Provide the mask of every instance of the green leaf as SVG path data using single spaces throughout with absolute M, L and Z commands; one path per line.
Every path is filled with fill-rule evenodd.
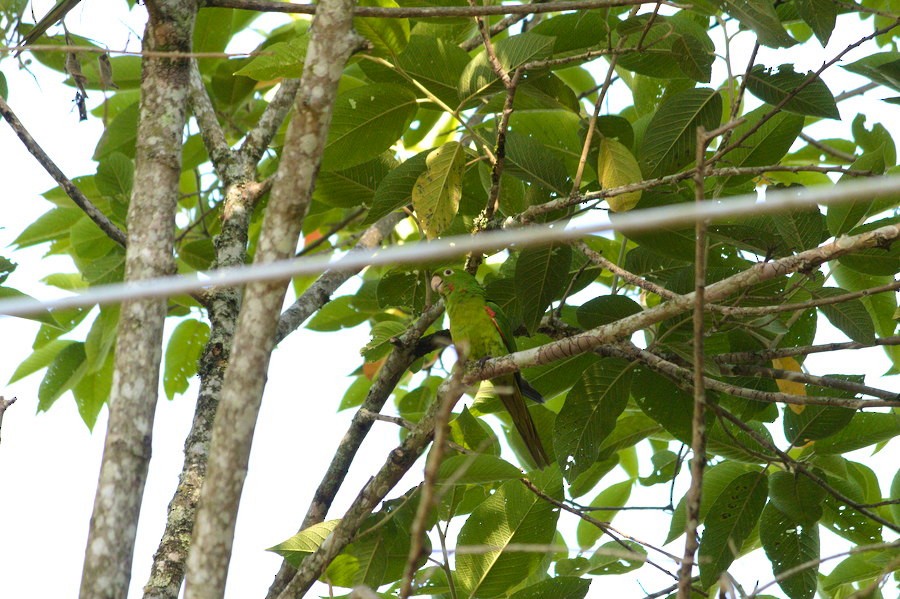
M 524 588 L 512 594 L 509 599 L 543 599 L 550 597 L 557 599 L 585 599 L 592 581 L 571 576 L 558 576 L 558 577 L 542 581 Z
M 413 188 L 420 175 L 426 169 L 426 159 L 431 150 L 427 150 L 410 158 L 386 174 L 377 187 L 373 196 L 371 208 L 363 224 L 369 226 L 388 214 L 411 203 Z
M 847 426 L 854 416 L 855 411 L 850 409 L 830 406 L 807 405 L 799 414 L 791 409 L 784 410 L 783 423 L 786 439 L 796 446 L 801 446 L 810 441 L 826 438 Z M 826 392 L 824 388 L 815 394 L 828 395 L 834 395 Z M 837 396 L 853 396 L 852 392 Z
M 313 198 L 328 205 L 340 208 L 355 208 L 362 205 L 370 206 L 374 198 L 376 189 L 381 182 L 398 164 L 389 153 L 385 153 L 372 160 L 345 170 L 323 172 L 317 177 Z
M 335 586 L 352 587 L 363 584 L 374 588 L 399 579 L 403 574 L 409 553 L 412 535 L 410 530 L 419 500 L 414 491 L 400 497 L 384 502 L 383 508 L 366 519 L 357 538 L 343 549 L 327 568 L 323 577 Z M 430 542 L 425 536 L 422 556 L 413 566 L 417 568 L 424 564 L 425 557 L 431 550 Z M 426 530 L 434 525 L 429 518 L 424 523 Z
M 233 74 L 241 76 L 260 81 L 268 81 L 281 78 L 297 78 L 301 76 L 309 40 L 309 36 L 304 32 L 293 37 L 288 41 L 271 44 L 262 49 L 263 54 L 255 57 L 248 63 Z
M 51 209 L 29 225 L 25 229 L 13 242 L 17 247 L 22 248 L 33 246 L 42 243 L 69 237 L 71 227 L 85 214 L 73 205 L 72 207 L 59 207 Z
M 787 570 L 819 558 L 819 540 L 818 527 L 814 525 L 805 525 L 793 520 L 769 503 L 763 509 L 759 524 L 760 540 L 776 577 Z M 814 564 L 780 581 L 779 585 L 786 594 L 793 599 L 812 599 L 816 590 L 818 566 Z
M 453 442 L 467 449 L 478 452 L 483 455 L 500 456 L 500 446 L 498 440 L 488 425 L 473 416 L 465 405 L 462 412 L 450 422 L 450 437 Z
M 734 480 L 748 473 L 761 474 L 761 469 L 757 466 L 753 466 L 732 461 L 725 461 L 706 469 L 702 483 L 702 495 L 699 521 L 703 522 L 720 495 L 729 487 Z M 667 544 L 676 539 L 684 533 L 686 517 L 685 499 L 683 497 L 673 513 L 668 535 L 665 542 Z
M 44 345 L 36 349 L 20 363 L 9 380 L 8 385 L 15 382 L 48 366 L 63 349 L 76 342 L 71 340 L 54 339 Z
M 827 44 L 835 27 L 837 12 L 837 4 L 832 0 L 795 0 L 794 5 L 803 20 L 811 29 L 824 48 Z
M 449 142 L 432 151 L 426 158 L 426 169 L 417 179 L 412 191 L 412 203 L 428 239 L 433 239 L 439 236 L 450 224 L 457 212 L 462 193 L 462 178 L 465 170 L 466 154 L 464 146 L 458 142 Z
M 456 485 L 483 484 L 522 479 L 523 474 L 518 468 L 498 457 L 484 454 L 468 455 L 450 456 L 443 461 L 438 472 L 438 484 L 452 484 Z
M 620 511 L 614 508 L 620 508 L 626 504 L 630 496 L 634 480 L 627 480 L 609 486 L 598 494 L 589 504 L 590 508 L 609 507 L 613 509 L 603 510 L 592 509 L 589 513 L 594 519 L 604 522 L 611 522 Z M 577 541 L 582 549 L 591 548 L 604 533 L 602 529 L 584 520 L 579 520 L 576 531 Z
M 787 251 L 799 252 L 817 246 L 827 238 L 827 230 L 825 224 L 825 217 L 816 206 L 805 209 L 783 214 L 771 219 L 775 230 L 783 242 Z
M 335 519 L 312 525 L 286 540 L 268 549 L 268 550 L 276 553 L 284 558 L 294 567 L 298 567 L 305 556 L 315 551 L 340 523 L 340 519 Z
M 372 45 L 371 53 L 376 56 L 387 57 L 397 56 L 405 49 L 410 37 L 410 26 L 409 19 L 403 18 L 354 18 L 353 26 L 357 33 L 366 38 Z M 400 7 L 394 0 L 361 0 L 358 6 L 368 6 L 394 8 Z
M 608 189 L 640 182 L 643 178 L 637 161 L 627 147 L 615 140 L 608 138 L 603 138 L 601 142 L 598 164 L 598 170 L 599 182 L 603 188 Z M 607 198 L 610 209 L 616 212 L 622 212 L 630 210 L 637 204 L 641 197 L 641 191 L 638 190 Z
M 122 198 L 126 201 L 130 198 L 133 182 L 134 162 L 121 152 L 113 152 L 104 157 L 98 166 L 95 182 L 99 191 L 105 196 L 117 198 Z
M 417 110 L 416 98 L 409 90 L 394 84 L 373 84 L 351 89 L 338 95 L 335 106 L 322 164 L 322 170 L 341 170 L 374 159 L 396 142 L 410 124 Z
M 568 177 L 574 177 L 580 161 L 583 144 L 583 140 L 579 132 L 583 122 L 578 114 L 567 109 L 557 109 L 553 110 L 541 109 L 543 110 L 516 111 L 510 116 L 509 129 L 519 135 L 525 136 L 542 147 L 544 152 L 550 154 L 564 163 Z
M 873 202 L 871 198 L 863 198 L 850 202 L 846 202 L 829 206 L 826 217 L 826 224 L 830 233 L 834 236 L 845 234 L 858 225 L 864 218 Z M 877 151 L 867 152 L 855 160 L 849 168 L 854 170 L 869 171 L 874 175 L 884 174 L 885 168 L 884 154 L 879 147 Z M 840 183 L 853 179 L 845 175 L 841 178 Z
M 353 305 L 354 296 L 340 296 L 330 301 L 314 314 L 305 327 L 311 330 L 320 332 L 335 331 L 345 328 L 352 328 L 367 320 L 368 315 L 356 309 Z
M 515 289 L 522 302 L 522 316 L 526 327 L 531 334 L 536 330 L 545 311 L 552 301 L 560 297 L 565 290 L 569 266 L 572 259 L 572 250 L 567 244 L 522 250 L 515 266 Z
M 86 373 L 72 390 L 79 414 L 89 430 L 93 430 L 100 412 L 110 396 L 114 370 L 114 353 L 109 353 L 102 364 L 97 368 Z
M 894 51 L 872 54 L 848 65 L 842 65 L 845 69 L 868 78 L 878 84 L 900 91 L 900 52 Z
M 882 337 L 887 337 L 893 335 L 897 325 L 893 315 L 897 309 L 897 299 L 895 293 L 881 293 L 870 295 L 861 299 L 873 320 L 877 334 Z M 893 276 L 874 276 L 861 274 L 840 263 L 830 269 L 835 281 L 840 287 L 853 291 L 857 291 L 891 283 L 893 280 Z M 900 362 L 900 348 L 885 345 L 884 350 L 896 367 Z
M 767 476 L 762 473 L 749 472 L 734 478 L 716 498 L 704 520 L 704 531 L 700 542 L 699 555 L 701 586 L 708 588 L 729 568 L 736 557 L 736 553 L 755 527 L 766 502 L 767 492 Z
M 837 303 L 819 306 L 819 308 L 829 321 L 833 325 L 847 335 L 851 340 L 868 344 L 875 343 L 875 329 L 871 318 L 865 306 L 860 299 L 856 298 Z M 848 294 L 848 290 L 832 287 L 823 287 L 810 291 L 813 298 L 827 298 Z
M 577 308 L 576 315 L 579 324 L 586 329 L 590 329 L 614 322 L 628 316 L 642 312 L 643 308 L 636 302 L 630 298 L 623 295 L 606 295 L 591 299 Z
M 673 385 L 670 381 L 655 373 L 644 369 L 637 369 L 633 377 L 632 394 L 642 411 L 653 420 L 661 425 L 676 438 L 690 444 L 691 434 L 691 425 L 693 410 L 693 398 L 687 393 Z M 707 423 L 712 422 L 711 417 Z
M 507 166 L 506 171 L 525 180 L 538 185 L 546 190 L 560 194 L 564 194 L 568 185 L 568 175 L 564 163 L 545 146 L 540 141 L 510 130 L 507 135 L 506 151 L 507 155 Z
M 835 119 L 841 118 L 834 98 L 824 81 L 812 72 L 805 74 L 795 72 L 791 63 L 779 66 L 777 73 L 760 65 L 755 65 L 748 74 L 747 89 L 758 98 L 772 105 L 778 105 L 784 101 L 783 110 L 803 115 Z M 802 84 L 806 84 L 803 88 L 795 92 Z M 812 77 L 812 82 L 806 82 Z
M 900 244 L 891 244 L 890 247 L 873 247 L 842 256 L 839 260 L 839 265 L 851 270 L 858 276 L 891 277 L 900 271 Z M 892 216 L 881 220 L 868 223 L 850 230 L 847 235 L 855 235 L 874 230 L 883 226 L 895 225 L 900 222 L 900 217 Z M 866 203 L 871 201 L 863 199 L 858 202 Z M 890 329 L 889 335 L 893 334 L 893 329 Z
M 819 454 L 842 454 L 887 440 L 900 435 L 900 414 L 887 413 L 858 412 L 854 416 L 849 425 L 833 435 L 818 441 L 813 446 L 813 451 Z
M 733 16 L 744 26 L 754 31 L 760 44 L 774 48 L 789 47 L 797 43 L 785 30 L 780 21 L 772 3 L 767 0 L 724 0 L 723 6 L 727 12 Z
M 842 585 L 873 579 L 889 568 L 892 561 L 897 559 L 898 554 L 896 549 L 884 549 L 882 550 L 860 552 L 849 556 L 835 567 L 828 575 L 821 579 L 822 589 L 831 596 L 836 596 L 835 591 Z
M 8 91 L 9 93 L 8 84 L 5 75 L 2 73 L 0 73 L 0 98 L 7 99 L 9 98 Z
M 119 305 L 102 306 L 98 315 L 95 319 L 85 341 L 85 350 L 88 373 L 93 372 L 100 368 L 106 363 L 107 357 L 114 346 L 119 318 Z
M 119 152 L 132 159 L 135 154 L 139 108 L 138 101 L 123 109 L 108 123 L 103 134 L 98 142 L 92 157 L 95 161 L 102 162 L 105 157 L 115 152 Z
M 36 321 L 54 327 L 58 327 L 58 322 L 48 310 L 42 309 L 37 312 L 21 317 L 27 319 Z M 26 299 L 24 298 L 34 299 L 28 295 L 16 289 L 9 287 L 0 287 L 0 299 Z
M 85 261 L 98 260 L 118 247 L 95 222 L 85 215 L 70 228 L 71 247 L 76 257 Z
M 599 546 L 589 559 L 587 566 L 587 575 L 621 575 L 640 568 L 647 562 L 647 550 L 636 542 L 628 540 L 618 542 L 611 541 Z M 630 551 L 632 557 L 627 557 L 626 551 Z
M 898 469 L 894 476 L 890 489 L 890 497 L 896 498 L 900 497 L 900 469 Z M 893 517 L 894 523 L 900 523 L 900 503 L 895 503 L 888 506 Z
M 776 165 L 787 152 L 803 128 L 804 120 L 802 116 L 786 112 L 779 112 L 759 126 L 761 119 L 772 110 L 772 106 L 764 105 L 743 116 L 746 121 L 735 129 L 732 140 L 741 140 L 753 128 L 759 127 L 737 146 L 722 158 L 721 166 L 746 167 Z M 752 179 L 755 175 L 723 176 L 720 185 L 727 186 L 740 185 Z
M 376 291 L 377 300 L 380 308 L 405 307 L 416 313 L 420 312 L 424 307 L 425 300 L 428 283 L 423 273 L 417 272 L 413 273 L 409 272 L 394 271 L 387 274 L 379 280 Z
M 372 381 L 365 376 L 357 376 L 349 386 L 345 392 L 338 407 L 338 411 L 360 406 L 364 401 L 372 385 Z
M 696 81 L 705 82 L 710 81 L 715 48 L 714 44 L 706 32 L 706 28 L 681 13 L 673 16 L 651 15 L 649 13 L 626 19 L 618 25 L 617 30 L 626 47 L 637 47 L 640 42 L 642 48 L 640 52 L 625 53 L 619 56 L 617 66 L 651 77 L 667 79 L 682 76 Z M 674 66 L 682 72 L 673 71 Z
M 164 387 L 167 397 L 171 400 L 177 394 L 183 393 L 188 389 L 190 379 L 197 373 L 198 363 L 209 336 L 209 325 L 197 320 L 189 319 L 180 323 L 172 333 L 166 350 L 164 374 Z
M 876 151 L 882 149 L 886 166 L 892 166 L 896 164 L 896 147 L 890 133 L 882 123 L 874 122 L 870 130 L 865 127 L 867 116 L 861 113 L 853 119 L 851 127 L 853 138 L 858 146 L 865 152 Z M 890 197 L 882 200 L 891 202 L 890 207 L 896 205 L 898 198 Z
M 836 534 L 858 545 L 883 542 L 882 525 L 843 501 L 827 495 L 824 502 L 824 509 L 821 523 Z M 849 476 L 842 478 L 835 476 L 829 476 L 828 481 L 831 486 L 850 499 L 859 503 L 869 503 L 883 500 L 877 480 L 871 470 L 848 460 L 844 460 Z
M 554 57 L 568 56 L 577 52 L 583 52 L 595 47 L 600 39 L 605 38 L 609 28 L 602 10 L 581 10 L 571 13 L 554 15 L 554 18 L 541 20 L 536 26 L 529 29 L 530 33 L 554 38 L 552 53 Z
M 505 71 L 509 72 L 529 62 L 548 58 L 555 42 L 554 38 L 528 32 L 509 37 L 494 44 L 495 54 Z M 503 88 L 490 62 L 486 52 L 482 51 L 471 60 L 461 74 L 458 86 L 461 105 L 469 107 L 477 98 Z
M 826 496 L 826 492 L 808 477 L 783 471 L 773 472 L 769 479 L 769 496 L 773 505 L 790 518 L 805 525 L 813 525 L 821 518 L 823 513 L 822 504 Z
M 442 38 L 422 35 L 412 35 L 407 46 L 397 60 L 397 67 L 418 82 L 436 97 L 451 108 L 455 108 L 459 101 L 458 84 L 463 72 L 470 60 L 470 56 L 464 50 Z
M 651 457 L 651 462 L 653 466 L 653 471 L 650 476 L 639 478 L 640 483 L 644 486 L 650 486 L 671 481 L 675 475 L 680 463 L 680 459 L 678 455 L 667 449 L 654 453 Z
M 39 399 L 38 412 L 48 410 L 59 397 L 78 383 L 87 371 L 84 343 L 74 342 L 64 346 L 53 359 L 50 363 L 40 385 L 38 395 Z
M 697 127 L 702 126 L 707 130 L 715 129 L 720 123 L 722 116 L 722 99 L 718 92 L 705 88 L 696 88 L 674 94 L 665 99 L 649 123 L 638 158 L 645 178 L 654 178 L 674 173 L 695 160 L 696 136 Z
M 374 362 L 386 356 L 391 350 L 393 346 L 390 340 L 406 331 L 406 327 L 403 323 L 395 321 L 381 321 L 372 326 L 371 339 L 366 346 L 362 348 L 361 353 L 367 362 Z
M 554 444 L 559 462 L 567 480 L 572 481 L 587 470 L 597 461 L 602 443 L 615 427 L 618 418 L 628 402 L 631 379 L 631 367 L 626 361 L 613 358 L 606 358 L 594 363 L 585 370 L 578 381 L 569 392 L 565 402 L 555 421 Z
M 540 564 L 544 555 L 539 552 L 503 551 L 511 544 L 548 544 L 553 540 L 559 511 L 551 504 L 539 498 L 518 481 L 510 481 L 505 483 L 473 511 L 460 530 L 458 539 L 456 563 L 459 586 L 465 597 L 492 597 L 508 592 L 531 574 Z M 532 481 L 547 494 L 558 499 L 563 497 L 561 477 L 554 467 L 534 474 Z M 466 553 L 458 551 L 466 547 L 479 547 L 478 552 Z M 486 545 L 493 548 L 485 551 L 480 548 Z

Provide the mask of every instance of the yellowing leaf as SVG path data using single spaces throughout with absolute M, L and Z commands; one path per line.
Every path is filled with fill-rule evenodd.
M 598 165 L 598 171 L 601 185 L 607 189 L 640 182 L 642 178 L 641 170 L 637 161 L 627 147 L 613 139 L 605 138 L 601 141 Z M 606 198 L 611 210 L 617 212 L 622 212 L 630 210 L 637 204 L 641 196 L 642 191 L 638 190 Z
M 412 191 L 412 204 L 428 239 L 433 239 L 439 236 L 448 226 L 457 212 L 462 192 L 462 182 L 465 166 L 465 149 L 459 142 L 449 142 L 430 153 L 426 159 L 426 170 L 417 178 Z
M 776 379 L 776 383 L 780 391 L 783 393 L 801 396 L 806 396 L 806 391 L 805 384 L 793 381 L 782 379 Z M 797 372 L 802 372 L 801 367 L 797 360 L 791 357 L 772 359 L 773 368 Z M 788 406 L 794 413 L 799 414 L 803 412 L 806 407 L 802 405 L 788 404 Z

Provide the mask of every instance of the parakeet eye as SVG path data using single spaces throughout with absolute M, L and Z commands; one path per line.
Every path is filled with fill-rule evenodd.
M 448 268 L 443 271 L 443 275 L 445 276 L 449 276 L 453 274 L 454 272 L 452 269 Z

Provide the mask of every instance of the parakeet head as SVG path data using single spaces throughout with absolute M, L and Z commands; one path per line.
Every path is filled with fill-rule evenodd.
M 454 291 L 479 291 L 482 289 L 480 285 L 474 277 L 464 270 L 451 268 L 445 268 L 435 272 L 431 281 L 432 289 L 441 295 L 446 296 Z

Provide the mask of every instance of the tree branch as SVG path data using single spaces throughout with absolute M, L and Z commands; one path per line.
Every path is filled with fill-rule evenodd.
M 487 360 L 467 373 L 466 379 L 468 383 L 492 378 L 531 366 L 548 363 L 590 351 L 602 345 L 615 343 L 628 339 L 635 332 L 692 309 L 695 293 L 688 293 L 654 307 L 580 334 L 526 350 Z M 710 285 L 706 289 L 706 299 L 710 302 L 720 301 L 741 290 L 756 284 L 796 272 L 806 272 L 814 270 L 824 263 L 850 253 L 873 247 L 886 247 L 900 236 L 900 226 L 891 225 L 853 236 L 844 236 L 827 244 L 770 262 L 758 263 L 744 271 Z
M 115 599 L 127 596 L 135 537 L 150 456 L 151 438 L 158 391 L 162 339 L 167 303 L 165 299 L 128 300 L 122 304 L 115 357 L 115 371 L 109 402 L 109 422 L 85 557 L 80 598 Z M 130 237 L 126 253 L 126 282 L 161 276 L 175 270 L 172 256 L 181 165 L 182 139 L 186 118 L 189 89 L 189 59 L 149 58 L 143 64 L 140 120 L 138 126 L 133 190 L 127 218 Z M 160 0 L 148 5 L 150 15 L 143 42 L 148 49 L 190 50 L 192 33 L 197 7 L 193 0 Z
M 13 397 L 7 401 L 4 397 L 0 396 L 0 429 L 2 429 L 2 423 L 5 412 L 11 405 L 17 401 L 17 397 Z
M 0 96 L 0 114 L 7 122 L 28 150 L 46 171 L 60 186 L 72 200 L 108 237 L 121 246 L 125 247 L 127 243 L 126 234 L 107 218 L 58 167 L 30 134 L 15 114 L 2 96 Z
M 419 356 L 417 349 L 421 336 L 442 312 L 442 306 L 437 304 L 427 311 L 405 332 L 397 340 L 394 348 L 379 370 L 377 377 L 370 388 L 364 401 L 354 416 L 347 431 L 344 435 L 326 472 L 316 490 L 300 529 L 301 531 L 324 520 L 338 491 L 341 487 L 363 441 L 372 427 L 373 421 L 369 414 L 379 412 L 411 363 Z M 267 594 L 267 598 L 273 599 L 281 594 L 296 573 L 296 569 L 284 560 Z
M 188 560 L 186 599 L 219 598 L 223 596 L 232 546 L 238 506 L 245 477 L 251 444 L 286 286 L 284 281 L 251 283 L 247 286 L 237 326 L 230 364 L 225 376 L 211 441 L 208 470 L 195 523 L 193 547 Z M 287 259 L 293 255 L 302 223 L 310 202 L 315 178 L 324 149 L 340 78 L 347 60 L 359 43 L 359 38 L 352 30 L 352 0 L 325 0 L 312 26 L 306 64 L 317 66 L 303 70 L 294 118 L 289 127 L 277 173 L 273 185 L 255 260 L 258 264 Z
M 301 597 L 321 574 L 334 557 L 353 539 L 363 521 L 412 466 L 425 450 L 432 438 L 438 414 L 445 405 L 453 406 L 466 389 L 461 380 L 462 369 L 457 368 L 440 391 L 436 400 L 431 403 L 414 430 L 410 431 L 399 447 L 393 450 L 380 470 L 363 488 L 335 529 L 313 553 L 305 558 L 295 577 L 280 595 L 278 599 L 291 599 Z

